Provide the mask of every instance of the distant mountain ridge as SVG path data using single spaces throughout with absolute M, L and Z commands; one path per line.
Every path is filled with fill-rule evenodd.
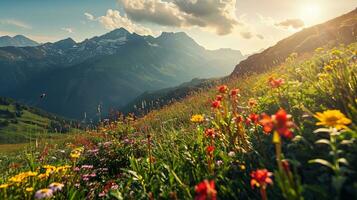
M 22 35 L 17 35 L 13 37 L 9 36 L 1 36 L 0 39 L 0 47 L 11 46 L 20 47 L 33 46 L 37 46 L 40 44 L 35 41 L 28 38 Z
M 321 24 L 306 28 L 298 32 L 287 38 L 280 41 L 275 45 L 257 54 L 252 55 L 238 64 L 233 71 L 232 76 L 240 76 L 249 73 L 262 72 L 285 61 L 286 58 L 292 53 L 304 54 L 313 52 L 317 48 L 326 45 L 335 46 L 339 44 L 348 44 L 357 41 L 357 8 L 348 13 Z
M 0 71 L 5 73 L 0 73 L 0 95 L 12 97 L 25 103 L 71 118 L 81 118 L 85 112 L 90 116 L 96 116 L 99 104 L 102 108 L 102 113 L 112 108 L 117 108 L 123 106 L 144 92 L 150 90 L 155 90 L 175 86 L 195 78 L 207 78 L 228 75 L 233 69 L 235 63 L 245 58 L 240 51 L 227 49 L 223 50 L 207 50 L 198 44 L 185 33 L 163 33 L 157 37 L 139 35 L 120 28 L 103 35 L 94 37 L 78 43 L 69 38 L 53 43 L 48 43 L 34 47 L 6 47 L 0 48 Z M 46 100 L 38 104 L 38 94 L 48 93 Z

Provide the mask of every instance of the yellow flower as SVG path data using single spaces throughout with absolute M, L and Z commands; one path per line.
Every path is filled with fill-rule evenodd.
M 14 176 L 9 179 L 10 182 L 18 183 L 22 183 L 27 181 L 25 180 L 29 177 L 37 176 L 38 173 L 36 172 L 29 171 L 27 172 L 23 172 L 18 174 Z
M 41 173 L 43 174 L 39 174 L 38 177 L 40 179 L 44 179 L 49 177 L 49 174 L 47 173 Z
M 199 114 L 195 114 L 197 115 L 193 115 L 191 118 L 191 122 L 198 123 L 200 123 L 204 121 L 204 116 Z
M 11 185 L 7 184 L 1 184 L 0 187 L 0 189 L 5 189 L 9 187 Z
M 334 68 L 330 65 L 326 65 L 325 67 L 324 65 L 324 70 L 328 71 L 332 71 L 333 69 Z
M 26 192 L 31 192 L 35 189 L 32 187 L 28 187 L 24 190 L 26 190 Z
M 345 115 L 338 110 L 328 110 L 321 113 L 322 112 L 318 112 L 313 116 L 319 120 L 320 121 L 316 123 L 316 125 L 320 125 L 328 127 L 332 127 L 338 129 L 338 130 L 342 129 L 346 129 L 347 128 L 346 124 L 347 125 L 351 123 L 351 120 L 347 118 L 346 117 Z

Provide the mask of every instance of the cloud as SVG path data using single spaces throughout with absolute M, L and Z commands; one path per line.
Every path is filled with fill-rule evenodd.
M 252 32 L 247 31 L 244 31 L 240 32 L 240 35 L 245 39 L 250 39 L 254 36 Z
M 214 30 L 219 35 L 226 35 L 232 32 L 235 27 L 240 24 L 235 15 L 235 8 L 236 0 L 172 0 L 168 1 L 158 0 L 119 0 L 129 18 L 138 22 L 148 22 L 160 25 L 174 27 L 191 27 L 196 26 Z
M 87 12 L 85 12 L 84 15 L 86 16 L 88 20 L 93 21 L 95 20 L 94 16 L 91 14 Z
M 15 26 L 25 29 L 31 29 L 33 28 L 29 25 L 21 21 L 12 19 L 6 19 L 4 20 L 0 20 L 0 24 L 6 24 Z
M 293 27 L 291 28 L 297 29 L 301 28 L 305 25 L 303 21 L 300 19 L 287 19 L 283 21 L 278 23 L 275 23 L 275 26 L 279 26 L 288 29 L 286 28 Z
M 126 29 L 130 32 L 135 32 L 142 35 L 149 35 L 153 34 L 151 30 L 150 29 L 138 24 L 133 23 L 126 15 L 122 16 L 121 16 L 119 11 L 110 9 L 108 9 L 106 15 L 104 16 L 98 17 L 97 20 L 107 29 L 111 30 L 122 27 Z
M 67 28 L 65 27 L 60 29 L 69 33 L 74 33 L 73 29 L 71 28 Z

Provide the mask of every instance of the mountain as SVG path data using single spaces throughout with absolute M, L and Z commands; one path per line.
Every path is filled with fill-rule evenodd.
M 81 118 L 86 112 L 89 117 L 95 117 L 98 111 L 98 106 L 102 107 L 101 112 L 105 112 L 112 108 L 116 108 L 124 106 L 144 92 L 148 91 L 177 86 L 194 78 L 207 78 L 227 75 L 233 70 L 235 63 L 245 58 L 240 51 L 228 49 L 212 50 L 207 50 L 198 44 L 185 33 L 163 33 L 157 37 L 139 35 L 120 28 L 103 35 L 91 38 L 78 43 L 69 38 L 53 43 L 48 43 L 34 47 L 6 47 L 0 48 L 0 71 L 5 72 L 0 74 L 0 95 L 11 97 L 27 104 L 37 106 L 48 111 L 72 118 Z M 43 93 L 47 94 L 45 101 L 38 105 L 38 96 Z
M 357 9 L 356 9 L 346 14 L 321 24 L 308 28 L 302 30 L 285 39 L 280 41 L 274 46 L 267 49 L 260 53 L 250 56 L 245 60 L 240 62 L 233 71 L 232 75 L 240 75 L 244 74 L 264 71 L 285 61 L 285 60 L 290 54 L 295 52 L 299 55 L 307 54 L 312 52 L 317 48 L 325 45 L 334 46 L 341 44 L 348 44 L 357 41 Z
M 36 46 L 40 44 L 22 35 L 17 35 L 13 37 L 8 36 L 4 36 L 0 37 L 0 47 L 11 46 L 19 47 L 32 46 Z
M 0 97 L 0 144 L 28 142 L 31 138 L 42 136 L 50 136 L 56 133 L 65 133 L 70 131 L 71 125 L 73 122 L 38 109 L 21 104 L 12 99 Z

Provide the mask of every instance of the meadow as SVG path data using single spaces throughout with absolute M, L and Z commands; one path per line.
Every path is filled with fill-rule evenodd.
M 290 55 L 284 63 L 265 72 L 236 77 L 227 78 L 220 84 L 206 91 L 200 91 L 183 100 L 151 112 L 140 118 L 133 116 L 118 116 L 116 120 L 102 122 L 96 131 L 90 131 L 77 135 L 69 140 L 52 143 L 41 142 L 40 145 L 29 145 L 21 152 L 3 154 L 0 158 L 0 199 L 194 199 L 198 200 L 233 199 L 357 199 L 357 141 L 357 42 L 346 46 L 341 45 L 331 49 L 325 47 L 316 49 L 312 55 Z

